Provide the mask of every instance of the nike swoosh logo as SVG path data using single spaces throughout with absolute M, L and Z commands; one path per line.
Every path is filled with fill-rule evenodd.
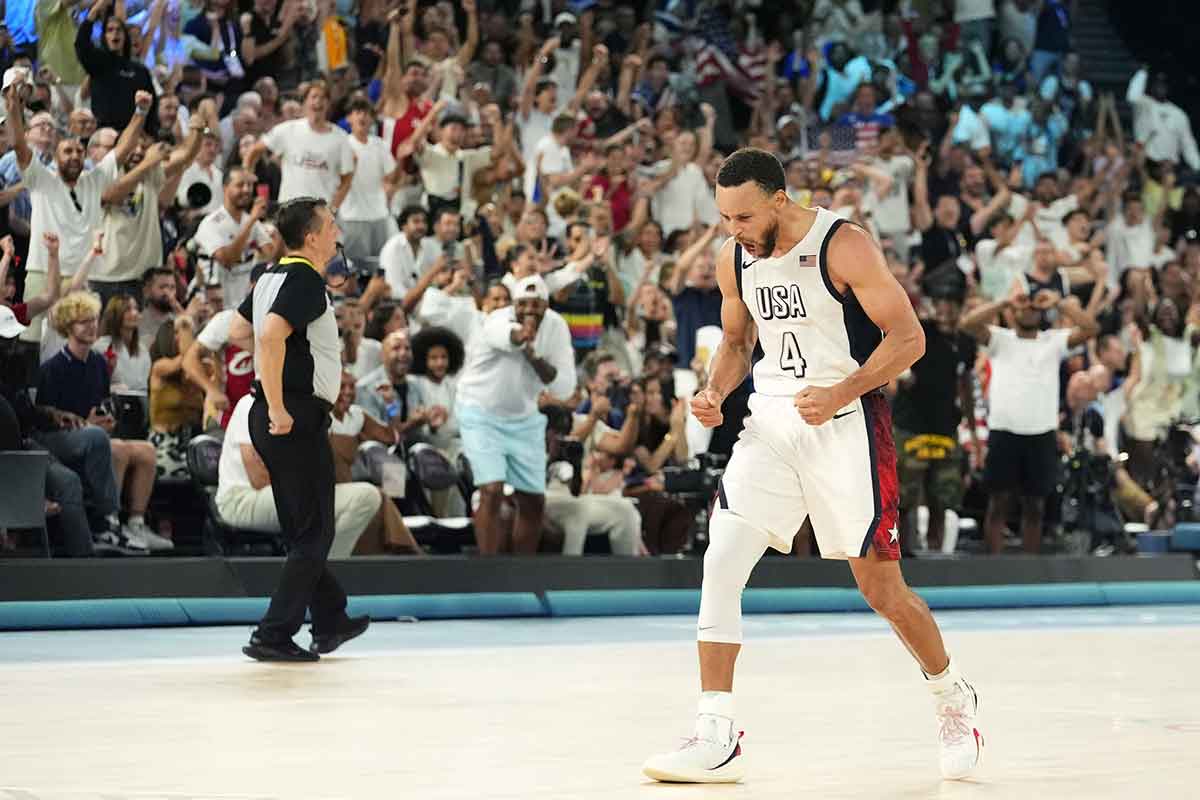
M 711 629 L 715 627 L 716 626 L 702 626 L 704 627 L 699 627 L 698 630 L 702 631 Z
M 831 418 L 835 420 L 849 415 L 850 414 L 855 413 L 855 408 L 850 410 L 846 411 L 839 414 L 836 414 Z

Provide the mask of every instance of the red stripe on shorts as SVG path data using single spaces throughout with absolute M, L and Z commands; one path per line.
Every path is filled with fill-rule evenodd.
M 882 558 L 897 561 L 900 557 L 898 520 L 899 490 L 896 449 L 893 437 L 890 406 L 882 393 L 877 391 L 861 397 L 867 423 L 870 442 L 877 518 L 872 530 L 868 531 L 863 543 L 862 556 L 866 556 L 868 546 L 873 544 L 878 555 Z

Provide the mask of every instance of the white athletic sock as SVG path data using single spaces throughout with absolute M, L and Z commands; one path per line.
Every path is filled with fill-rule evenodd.
M 109 524 L 111 530 L 119 530 L 120 526 L 119 518 L 118 514 L 115 513 L 108 515 L 105 519 Z
M 697 736 L 721 742 L 730 741 L 732 734 L 735 706 L 732 692 L 706 691 L 701 693 L 698 705 L 698 714 L 696 728 Z
M 140 525 L 144 525 L 144 516 L 139 514 L 140 515 L 131 515 L 128 520 L 128 524 L 132 527 L 135 527 Z
M 936 692 L 945 688 L 954 682 L 958 677 L 955 669 L 953 660 L 949 659 L 946 668 L 941 672 L 935 675 L 931 675 L 922 671 L 930 690 Z

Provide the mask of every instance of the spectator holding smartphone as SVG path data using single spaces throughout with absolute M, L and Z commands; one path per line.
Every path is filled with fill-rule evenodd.
M 155 478 L 155 449 L 149 442 L 111 439 L 115 424 L 111 408 L 109 371 L 104 357 L 92 349 L 98 337 L 100 306 L 97 296 L 86 292 L 75 292 L 63 298 L 53 311 L 54 325 L 67 342 L 59 352 L 41 366 L 36 385 L 37 403 L 67 413 L 74 428 L 41 435 L 39 440 L 54 456 L 82 473 L 84 483 L 109 523 L 110 532 L 120 531 L 123 546 L 134 552 L 169 547 L 169 542 L 153 533 L 145 524 L 144 516 Z M 128 523 L 121 529 L 117 523 L 119 500 L 126 485 L 128 489 Z M 96 454 L 111 453 L 111 459 L 106 465 Z M 101 445 L 101 437 L 108 442 L 108 448 Z
M 224 174 L 223 205 L 202 220 L 194 236 L 200 251 L 208 259 L 205 282 L 219 282 L 224 287 L 226 308 L 237 308 L 250 291 L 251 273 L 256 263 L 263 260 L 263 254 L 272 251 L 272 237 L 262 221 L 268 207 L 266 192 L 255 193 L 255 178 L 253 173 L 235 164 Z

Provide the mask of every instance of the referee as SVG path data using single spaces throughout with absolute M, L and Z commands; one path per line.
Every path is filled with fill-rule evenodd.
M 341 346 L 333 309 L 325 288 L 324 271 L 335 252 L 340 231 L 324 200 L 298 197 L 280 206 L 275 220 L 288 254 L 264 273 L 239 308 L 240 339 L 253 332 L 256 376 L 249 422 L 251 441 L 268 469 L 280 525 L 289 543 L 288 556 L 270 606 L 243 652 L 259 661 L 314 661 L 367 630 L 369 617 L 347 618 L 347 597 L 326 563 L 334 535 L 334 467 L 328 434 L 331 408 L 340 390 Z M 292 638 L 303 625 L 306 609 L 311 609 L 313 643 L 308 651 L 297 646 Z

